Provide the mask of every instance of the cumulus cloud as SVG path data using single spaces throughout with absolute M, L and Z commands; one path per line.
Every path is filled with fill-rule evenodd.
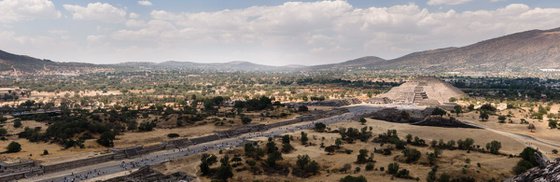
M 73 51 L 69 53 L 62 48 L 59 52 L 48 50 L 51 54 L 69 57 L 73 54 L 77 55 L 74 60 L 86 59 L 95 62 L 146 60 L 158 61 L 167 60 L 217 61 L 244 60 L 267 64 L 281 65 L 286 64 L 317 64 L 337 62 L 370 55 L 388 58 L 394 58 L 416 51 L 453 46 L 462 46 L 511 33 L 534 29 L 551 29 L 560 26 L 560 8 L 543 8 L 533 7 L 523 4 L 512 4 L 496 9 L 460 11 L 452 10 L 430 10 L 415 4 L 404 4 L 385 7 L 371 7 L 361 8 L 353 7 L 348 1 L 320 1 L 316 2 L 290 2 L 273 6 L 257 6 L 239 9 L 199 12 L 174 12 L 163 10 L 155 10 L 147 14 L 136 15 L 103 3 L 94 3 L 83 7 L 72 5 L 65 6 L 72 14 L 72 18 L 82 20 L 119 20 L 120 24 L 104 26 L 85 33 L 90 36 L 74 38 L 83 41 L 70 46 L 84 51 Z M 13 32 L 0 34 L 0 42 L 7 45 L 13 42 L 24 50 L 34 46 L 25 46 L 26 43 L 45 42 L 51 40 L 38 37 L 32 39 L 17 35 Z M 103 11 L 95 11 L 91 9 L 106 9 Z M 61 40 L 54 39 L 51 45 Z M 91 8 L 102 6 L 107 8 Z M 104 18 L 93 18 L 100 16 Z
M 0 22 L 3 23 L 17 22 L 17 21 L 38 19 L 53 18 L 59 18 L 62 14 L 56 10 L 55 6 L 52 1 L 48 0 L 0 0 Z
M 472 1 L 470 0 L 428 0 L 427 4 L 430 5 L 457 5 L 466 3 Z M 494 1 L 496 0 L 492 0 L 490 1 Z
M 263 6 L 241 9 L 194 13 L 175 13 L 162 10 L 152 11 L 145 24 L 137 24 L 133 27 L 121 29 L 111 34 L 110 38 L 120 42 L 128 42 L 142 48 L 142 45 L 157 46 L 168 51 L 177 50 L 177 45 L 183 50 L 199 51 L 205 48 L 218 51 L 222 54 L 202 55 L 201 59 L 237 59 L 262 60 L 279 61 L 294 63 L 304 60 L 312 64 L 322 63 L 326 60 L 331 62 L 368 55 L 372 55 L 393 58 L 415 51 L 450 46 L 460 46 L 510 33 L 532 29 L 547 29 L 560 24 L 560 9 L 550 8 L 532 8 L 523 4 L 514 4 L 498 9 L 457 12 L 453 10 L 445 11 L 430 11 L 415 4 L 408 4 L 384 7 L 356 8 L 344 1 L 323 1 L 319 2 L 290 2 L 275 6 Z
M 72 14 L 72 18 L 76 20 L 85 20 L 98 21 L 110 23 L 116 23 L 125 21 L 126 19 L 127 12 L 124 10 L 111 5 L 112 4 L 104 3 L 97 2 L 95 3 L 90 3 L 85 7 L 77 5 L 73 5 L 67 4 L 63 5 L 64 8 Z
M 137 4 L 144 6 L 150 6 L 153 4 L 148 0 L 141 0 L 137 2 L 139 3 Z

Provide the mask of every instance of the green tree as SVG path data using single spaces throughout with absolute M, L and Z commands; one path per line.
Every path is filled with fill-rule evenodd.
M 431 115 L 437 115 L 441 117 L 442 116 L 448 113 L 444 110 L 438 107 L 437 107 L 432 111 Z
M 202 174 L 202 176 L 208 176 L 211 174 L 211 170 L 210 166 L 217 162 L 217 157 L 214 155 L 204 153 L 201 157 L 201 163 L 199 166 L 200 170 Z
M 498 154 L 501 147 L 501 143 L 497 141 L 494 140 L 486 144 L 486 149 L 490 151 L 493 154 Z
M 319 123 L 315 123 L 315 125 L 314 130 L 318 132 L 324 132 L 325 128 L 326 130 L 326 125 L 323 123 L 317 122 Z
M 246 116 L 242 116 L 241 119 L 242 123 L 245 124 L 249 124 L 253 121 L 252 120 L 251 118 Z
M 361 175 L 356 177 L 354 176 L 352 176 L 348 175 L 344 177 L 339 180 L 341 182 L 367 182 L 367 179 L 363 176 Z
M 366 125 L 364 124 L 368 121 L 364 118 L 360 118 L 359 122 L 363 125 Z
M 313 174 L 314 174 L 318 173 L 319 167 L 318 163 L 315 161 L 314 160 L 312 161 L 308 155 L 298 155 L 296 163 L 296 169 L 298 169 L 294 171 L 294 174 L 296 174 L 300 176 L 304 176 L 310 173 Z
M 107 147 L 113 147 L 114 145 L 115 134 L 114 133 L 110 131 L 105 131 L 107 132 L 102 133 L 100 137 L 97 141 L 100 145 Z
M 399 170 L 399 168 L 400 168 L 398 163 L 392 162 L 394 163 L 390 163 L 388 166 L 387 171 L 388 174 L 396 175 Z
M 266 164 L 270 167 L 276 167 L 277 164 L 275 163 L 279 160 L 282 160 L 283 159 L 281 153 L 277 151 L 274 152 L 270 153 L 269 153 L 266 160 Z
M 360 148 L 359 153 L 357 157 L 356 163 L 361 164 L 363 164 L 367 162 L 368 152 L 369 151 L 365 149 L 361 149 Z
M 215 178 L 219 179 L 222 181 L 227 181 L 228 179 L 233 177 L 232 167 L 229 162 L 229 156 L 225 155 L 220 161 L 221 165 L 218 168 L 215 175 Z
M 552 118 L 548 120 L 548 126 L 552 129 L 554 129 L 558 127 L 558 121 L 556 119 L 552 119 Z
M 21 145 L 19 143 L 15 142 L 12 142 L 8 144 L 7 149 L 7 153 L 16 153 L 22 150 Z
M 489 119 L 489 114 L 485 111 L 481 110 L 479 115 L 479 119 L 483 121 L 485 121 Z
M 15 119 L 13 123 L 14 128 L 20 128 L 22 125 L 21 119 Z
M 459 116 L 462 112 L 462 107 L 458 105 L 456 105 L 455 107 L 454 105 L 454 110 L 457 116 Z
M 421 152 L 413 148 L 407 148 L 402 151 L 402 152 L 405 157 L 405 161 L 408 163 L 411 163 L 416 161 L 420 159 L 421 155 Z
M 339 148 L 342 144 L 342 140 L 339 138 L 338 137 L 335 141 L 335 146 Z
M 282 151 L 283 153 L 287 153 L 292 152 L 290 151 L 294 150 L 294 148 L 290 143 L 290 136 L 288 135 L 284 135 L 282 138 Z
M 499 123 L 505 123 L 506 118 L 507 120 L 506 116 L 501 115 L 499 116 L 498 117 Z
M 302 131 L 301 134 L 301 139 L 300 137 L 301 143 L 302 145 L 306 145 L 308 141 L 308 138 L 307 133 L 306 133 Z
M 156 123 L 154 122 L 149 121 L 147 122 L 142 122 L 138 128 L 141 131 L 152 131 L 155 126 L 156 128 Z

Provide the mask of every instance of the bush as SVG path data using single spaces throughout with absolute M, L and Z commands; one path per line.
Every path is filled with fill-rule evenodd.
M 22 125 L 22 123 L 20 119 L 15 119 L 13 124 L 14 128 L 20 128 Z
M 154 127 L 155 129 L 156 123 L 154 122 L 142 122 L 138 128 L 141 131 L 152 131 L 153 129 Z
M 527 147 L 520 153 L 520 157 L 522 158 L 513 169 L 514 173 L 516 174 L 520 174 L 530 169 L 539 165 L 535 155 L 535 153 L 541 153 L 533 148 Z
M 96 141 L 101 145 L 107 147 L 113 147 L 114 145 L 113 141 L 115 138 L 115 134 L 112 132 L 108 131 L 103 133 L 102 134 L 98 140 Z
M 8 133 L 6 129 L 4 128 L 0 128 L 0 136 L 4 136 Z
M 413 148 L 407 148 L 402 151 L 402 152 L 405 157 L 405 161 L 408 163 L 416 162 L 416 161 L 420 159 L 421 155 L 421 152 Z
M 298 112 L 307 112 L 309 110 L 307 106 L 303 105 L 302 105 L 298 107 Z
M 370 162 L 366 164 L 365 169 L 366 171 L 370 171 L 374 170 L 375 165 L 374 164 L 373 162 Z
M 11 142 L 7 147 L 7 153 L 16 153 L 20 151 L 22 150 L 20 149 L 22 149 L 20 144 L 16 142 Z
M 356 177 L 348 175 L 346 176 L 345 177 L 340 179 L 340 182 L 367 182 L 367 179 L 363 176 L 361 175 Z
M 558 127 L 558 121 L 554 119 L 549 119 L 548 124 L 548 126 L 552 129 L 554 129 Z
M 517 164 L 513 169 L 513 170 L 515 174 L 519 174 L 523 173 L 528 170 L 534 167 L 529 161 L 525 160 L 520 160 Z
M 410 178 L 410 174 L 409 170 L 405 169 L 400 169 L 402 170 L 399 170 L 395 176 L 395 177 L 402 178 Z
M 486 144 L 486 149 L 490 151 L 490 153 L 494 154 L 498 154 L 501 147 L 501 143 L 497 141 L 494 140 L 492 141 L 491 142 Z
M 315 131 L 319 132 L 323 132 L 326 128 L 326 125 L 323 123 L 315 123 L 315 128 L 314 126 Z
M 245 124 L 249 124 L 253 121 L 252 120 L 251 118 L 246 116 L 242 116 L 241 119 L 242 123 Z
M 431 115 L 435 115 L 442 116 L 448 113 L 444 110 L 438 107 L 437 107 L 432 111 Z
M 506 118 L 507 120 L 506 116 L 501 115 L 499 116 L 498 117 L 499 123 L 505 123 Z
M 399 164 L 397 163 L 391 163 L 388 165 L 387 172 L 389 174 L 396 175 L 398 173 L 399 169 Z

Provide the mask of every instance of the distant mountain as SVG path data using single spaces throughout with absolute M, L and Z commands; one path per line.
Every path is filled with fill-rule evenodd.
M 18 70 L 27 71 L 25 72 L 41 69 L 43 69 L 44 66 L 49 65 L 55 65 L 56 63 L 52 61 L 43 59 L 39 59 L 24 55 L 18 55 L 10 53 L 0 50 L 0 71 L 6 71 L 15 69 Z
M 560 69 L 560 28 L 549 30 L 534 30 L 512 34 L 497 38 L 487 40 L 463 47 L 454 47 L 431 50 L 412 53 L 399 58 L 389 60 L 385 60 L 375 57 L 365 57 L 341 63 L 324 65 L 313 66 L 312 68 L 328 69 L 332 70 L 351 67 L 361 67 L 369 69 L 388 70 L 414 71 L 423 73 L 444 72 L 456 71 L 461 72 L 501 72 L 505 71 L 520 72 L 537 72 L 541 69 Z
M 148 69 L 154 69 L 159 70 L 163 69 L 168 70 L 178 70 L 176 69 L 185 70 L 203 70 L 226 71 L 286 71 L 295 69 L 295 66 L 272 66 L 257 64 L 249 62 L 243 61 L 236 61 L 221 63 L 198 63 L 192 62 L 170 61 L 159 63 L 133 62 L 129 62 L 125 63 L 117 64 L 118 66 L 133 67 Z
M 385 69 L 408 69 L 412 70 L 423 69 L 429 69 L 445 71 L 464 71 L 468 72 L 485 71 L 521 71 L 525 72 L 538 71 L 539 69 L 556 68 L 560 68 L 560 28 L 549 30 L 533 30 L 509 35 L 484 41 L 467 46 L 458 48 L 449 48 L 426 51 L 413 53 L 396 59 L 385 62 L 378 66 Z
M 168 61 L 160 63 L 140 62 L 131 62 L 108 65 L 97 65 L 81 63 L 61 63 L 8 53 L 0 50 L 0 71 L 8 71 L 14 68 L 21 71 L 31 72 L 51 67 L 61 67 L 69 69 L 75 68 L 88 69 L 92 67 L 101 67 L 132 70 L 139 69 L 152 69 L 159 70 L 180 69 L 187 70 L 191 69 L 202 70 L 231 71 L 303 71 L 360 69 L 383 70 L 413 71 L 417 73 L 427 73 L 456 71 L 461 72 L 502 72 L 506 71 L 517 72 L 537 72 L 541 69 L 560 69 L 560 28 L 548 30 L 534 30 L 512 34 L 480 42 L 463 47 L 454 47 L 431 50 L 412 53 L 399 58 L 388 60 L 372 56 L 360 58 L 340 63 L 309 66 L 294 65 L 282 66 L 271 66 L 242 61 L 235 61 L 223 63 L 203 63 L 172 61 Z
M 5 51 L 0 50 L 0 72 L 10 72 L 14 71 L 28 73 L 34 73 L 42 71 L 54 73 L 54 72 L 62 74 L 65 73 L 83 73 L 112 70 L 104 66 L 86 63 L 68 62 L 55 62 L 50 60 L 34 58 L 29 56 L 24 55 L 20 55 L 9 53 Z
M 306 67 L 303 69 L 314 70 L 318 70 L 337 69 L 348 69 L 359 68 L 370 69 L 387 61 L 383 59 L 378 57 L 372 56 L 367 56 L 369 57 L 364 57 L 339 63 L 331 64 L 318 65 Z

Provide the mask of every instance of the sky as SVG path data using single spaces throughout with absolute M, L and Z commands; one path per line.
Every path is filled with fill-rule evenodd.
M 63 62 L 84 62 L 102 64 L 135 61 L 161 62 L 170 60 L 179 61 L 208 62 L 247 61 L 269 65 L 314 65 L 340 62 L 366 56 L 376 56 L 386 59 L 393 59 L 413 52 L 448 47 L 458 47 L 517 32 L 535 29 L 547 30 L 560 27 L 560 0 L 358 0 L 320 1 L 306 0 L 298 1 L 264 0 L 101 0 L 94 1 L 78 0 L 0 0 L 0 50 Z

